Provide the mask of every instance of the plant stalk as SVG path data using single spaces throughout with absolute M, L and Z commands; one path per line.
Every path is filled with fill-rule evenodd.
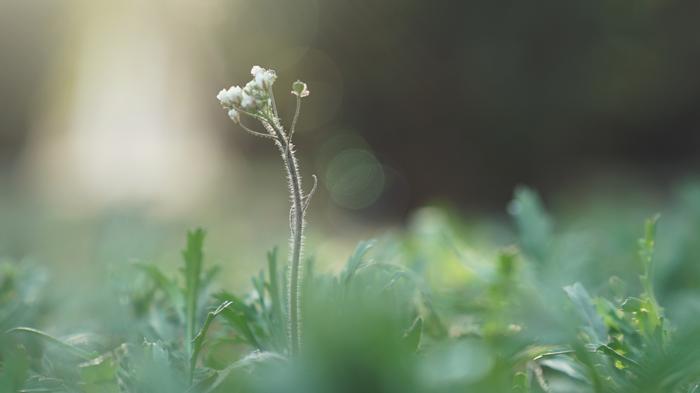
M 301 346 L 301 335 L 302 323 L 301 312 L 302 284 L 301 263 L 303 247 L 304 215 L 303 197 L 301 189 L 301 178 L 292 142 L 286 135 L 282 127 L 275 118 L 271 123 L 263 122 L 265 127 L 276 136 L 275 142 L 280 152 L 287 174 L 291 200 L 290 229 L 290 240 L 288 285 L 287 292 L 288 318 L 287 323 L 289 343 L 289 351 L 291 356 L 297 355 Z

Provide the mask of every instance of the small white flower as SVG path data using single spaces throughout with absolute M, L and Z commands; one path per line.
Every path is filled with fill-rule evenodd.
M 266 90 L 265 84 L 264 73 L 261 72 L 254 77 L 252 81 L 250 81 L 251 87 L 253 89 L 264 90 L 262 91 Z
M 240 116 L 239 112 L 235 109 L 230 109 L 228 113 L 229 117 L 236 123 L 238 123 L 240 120 Z
M 251 75 L 256 76 L 259 74 L 264 73 L 266 70 L 263 68 L 257 65 L 254 65 L 251 70 Z
M 221 102 L 222 106 L 227 107 L 232 107 L 240 104 L 242 96 L 242 89 L 238 86 L 234 86 L 228 89 L 222 89 L 217 95 L 217 99 Z
M 252 81 L 251 81 L 255 87 L 256 88 L 262 90 L 266 90 L 267 86 L 266 86 L 264 73 L 258 73 L 258 75 L 257 73 Z
M 228 89 L 221 90 L 217 96 L 224 108 L 231 109 L 236 109 L 236 113 L 231 113 L 232 118 L 240 119 L 240 111 L 255 113 L 262 112 L 271 106 L 271 101 L 270 90 L 277 77 L 275 71 L 266 69 L 259 66 L 253 66 L 251 72 L 253 79 L 246 84 L 242 89 L 240 86 L 233 86 Z
M 222 89 L 217 95 L 216 97 L 220 102 L 223 106 L 230 106 L 228 98 L 228 92 L 226 89 Z
M 240 105 L 242 98 L 243 89 L 239 86 L 234 86 L 230 88 L 227 92 L 229 100 L 235 105 Z
M 255 74 L 254 73 L 254 77 L 253 82 L 256 88 L 261 90 L 266 91 L 272 86 L 276 79 L 276 75 L 275 71 L 271 70 L 264 70 Z
M 247 92 L 243 90 L 241 102 L 241 107 L 246 110 L 249 111 L 254 111 L 256 108 L 256 103 L 254 97 Z
M 263 79 L 268 88 L 272 86 L 274 83 L 277 77 L 276 72 L 273 70 L 266 70 L 263 74 Z
M 255 79 L 248 82 L 243 89 L 244 93 L 251 95 L 255 94 L 256 91 L 260 89 Z

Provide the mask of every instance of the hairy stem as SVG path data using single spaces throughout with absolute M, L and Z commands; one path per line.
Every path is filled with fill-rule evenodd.
M 300 111 L 301 102 L 301 98 L 297 95 L 296 102 L 296 106 L 295 111 L 291 125 L 288 140 L 291 142 L 293 135 L 295 131 L 297 122 L 299 117 Z
M 290 228 L 291 226 L 289 261 L 288 290 L 288 319 L 289 351 L 292 356 L 297 354 L 301 345 L 301 304 L 302 268 L 301 264 L 303 244 L 304 214 L 303 198 L 301 188 L 301 180 L 293 144 L 286 136 L 282 127 L 276 119 L 271 122 L 264 122 L 265 127 L 276 137 L 276 144 L 281 154 L 288 178 L 291 202 Z

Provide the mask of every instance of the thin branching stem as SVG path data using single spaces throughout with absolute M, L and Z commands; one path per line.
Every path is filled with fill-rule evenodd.
M 266 133 L 259 132 L 251 129 L 244 124 L 240 120 L 239 124 L 245 131 L 255 136 L 270 139 L 274 139 L 275 137 L 274 135 Z
M 296 107 L 294 116 L 291 125 L 288 140 L 291 142 L 293 135 L 295 131 L 297 122 L 300 114 L 301 99 L 298 95 L 296 98 Z
M 311 189 L 308 194 L 304 197 L 304 208 L 303 206 L 304 212 L 305 212 L 308 207 L 313 196 L 317 188 L 318 183 L 318 179 L 315 173 L 312 177 L 314 181 Z
M 302 264 L 304 233 L 304 216 L 310 200 L 316 188 L 317 179 L 314 175 L 314 186 L 306 196 L 302 190 L 302 182 L 292 140 L 300 110 L 300 97 L 309 95 L 305 84 L 300 81 L 294 82 L 292 94 L 297 95 L 296 110 L 289 132 L 286 132 L 280 121 L 278 110 L 272 87 L 276 77 L 274 70 L 267 70 L 255 65 L 251 70 L 254 79 L 243 88 L 236 86 L 220 91 L 217 97 L 232 119 L 240 124 L 245 131 L 253 135 L 272 139 L 280 152 L 287 175 L 291 202 L 289 222 L 290 223 L 289 272 L 287 284 L 289 353 L 291 357 L 297 355 L 301 346 L 302 315 L 301 310 Z M 261 121 L 266 133 L 253 130 L 240 122 L 240 114 L 244 114 Z
M 263 122 L 267 130 L 276 137 L 275 142 L 281 154 L 288 178 L 291 201 L 290 228 L 291 226 L 288 286 L 288 321 L 289 351 L 292 356 L 298 354 L 301 344 L 301 330 L 302 326 L 301 305 L 302 268 L 301 263 L 303 249 L 304 209 L 301 180 L 293 145 L 285 134 L 284 130 L 277 120 L 277 117 Z

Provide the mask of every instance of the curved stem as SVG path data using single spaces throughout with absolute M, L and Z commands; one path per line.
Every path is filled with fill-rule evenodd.
M 245 125 L 243 123 L 241 119 L 238 124 L 247 132 L 255 136 L 261 137 L 263 138 L 274 139 L 275 137 L 274 135 L 262 133 L 257 131 L 253 130 Z

